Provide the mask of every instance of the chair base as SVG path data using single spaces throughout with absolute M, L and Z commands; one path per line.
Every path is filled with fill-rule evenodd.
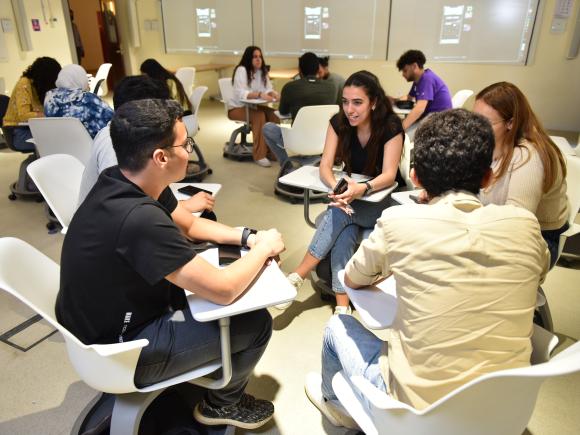
M 246 124 L 233 131 L 228 142 L 225 143 L 222 157 L 240 161 L 253 158 L 252 153 L 252 148 L 253 144 L 245 139 L 251 130 Z M 240 142 L 236 144 L 236 139 L 239 134 L 240 136 Z
M 194 141 L 193 147 L 193 151 L 197 155 L 197 160 L 189 159 L 186 175 L 182 181 L 183 182 L 200 182 L 208 175 L 213 173 L 212 169 L 209 166 L 206 162 L 200 149 L 198 145 Z
M 42 197 L 40 193 L 27 173 L 27 166 L 38 158 L 35 154 L 31 154 L 25 159 L 24 159 L 20 165 L 19 170 L 18 180 L 9 186 L 11 193 L 9 196 L 9 200 L 14 200 L 19 197 L 28 198 L 34 198 L 41 199 Z
M 175 430 L 174 426 L 180 427 L 185 426 L 194 433 L 206 435 L 233 435 L 235 428 L 231 426 L 204 426 L 193 419 L 193 410 L 195 406 L 203 397 L 206 389 L 187 383 L 174 386 L 163 391 L 163 394 L 154 394 L 154 398 L 150 400 L 150 393 L 135 393 L 117 396 L 104 393 L 97 395 L 80 414 L 71 431 L 71 435 L 95 435 L 120 433 L 131 435 L 153 435 L 158 427 L 160 414 L 168 417 L 162 432 Z M 124 414 L 127 409 L 123 406 L 144 405 L 140 402 L 148 402 L 145 406 L 146 410 L 135 424 L 133 430 L 128 426 L 123 426 L 122 431 L 116 431 L 113 427 L 120 423 L 128 423 L 129 415 Z M 181 408 L 178 416 L 171 415 L 176 405 Z M 119 421 L 115 411 L 124 413 Z M 185 412 L 183 408 L 188 408 Z

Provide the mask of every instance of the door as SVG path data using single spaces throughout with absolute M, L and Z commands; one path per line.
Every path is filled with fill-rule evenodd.
M 125 71 L 120 38 L 116 18 L 116 4 L 114 0 L 100 0 L 101 9 L 98 18 L 99 29 L 104 61 L 106 63 L 111 63 L 112 67 L 108 76 L 107 85 L 110 90 L 114 89 L 115 84 L 125 76 Z

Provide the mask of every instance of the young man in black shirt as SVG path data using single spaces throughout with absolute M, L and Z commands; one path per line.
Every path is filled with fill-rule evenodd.
M 171 100 L 146 99 L 126 103 L 117 110 L 109 128 L 119 165 L 106 169 L 75 214 L 64 242 L 61 261 L 61 285 L 56 304 L 57 319 L 86 344 L 109 343 L 145 338 L 150 342 L 141 352 L 135 376 L 135 385 L 142 387 L 173 377 L 220 357 L 219 327 L 217 322 L 200 323 L 194 320 L 186 302 L 183 288 L 194 289 L 197 295 L 219 304 L 230 304 L 248 287 L 268 259 L 279 254 L 285 248 L 281 236 L 274 228 L 254 234 L 194 216 L 176 201 L 167 185 L 183 178 L 186 170 L 190 145 L 179 104 Z M 208 391 L 204 401 L 196 407 L 194 415 L 203 424 L 230 424 L 246 428 L 258 428 L 272 416 L 274 410 L 272 402 L 255 399 L 244 392 L 249 376 L 265 349 L 271 334 L 271 318 L 265 309 L 232 317 L 231 322 L 232 379 L 224 389 Z M 250 249 L 247 255 L 223 269 L 216 268 L 195 253 L 188 239 L 247 245 Z

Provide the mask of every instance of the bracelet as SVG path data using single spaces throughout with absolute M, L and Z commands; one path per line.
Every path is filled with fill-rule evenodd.
M 250 249 L 248 245 L 247 246 L 248 239 L 251 234 L 256 234 L 257 230 L 244 227 L 242 231 L 241 242 L 241 247 L 246 249 Z

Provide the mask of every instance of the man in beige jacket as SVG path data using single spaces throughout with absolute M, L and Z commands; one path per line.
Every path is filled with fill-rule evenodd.
M 361 375 L 393 397 L 418 409 L 422 409 L 469 381 L 489 372 L 530 365 L 532 322 L 538 285 L 542 282 L 548 269 L 549 255 L 536 218 L 527 210 L 513 206 L 482 206 L 476 194 L 489 181 L 494 138 L 490 123 L 479 115 L 458 109 L 431 115 L 418 130 L 415 139 L 415 167 L 412 175 L 415 184 L 425 189 L 429 203 L 392 207 L 384 211 L 369 238 L 363 242 L 346 267 L 345 283 L 354 289 L 366 286 L 393 273 L 397 284 L 397 314 L 385 342 L 367 330 L 353 317 L 345 315 L 333 316 L 326 327 L 322 355 L 322 375 L 309 374 L 306 387 L 309 398 L 334 424 L 352 427 L 354 423 L 340 406 L 332 388 L 332 377 L 342 369 L 348 376 Z

